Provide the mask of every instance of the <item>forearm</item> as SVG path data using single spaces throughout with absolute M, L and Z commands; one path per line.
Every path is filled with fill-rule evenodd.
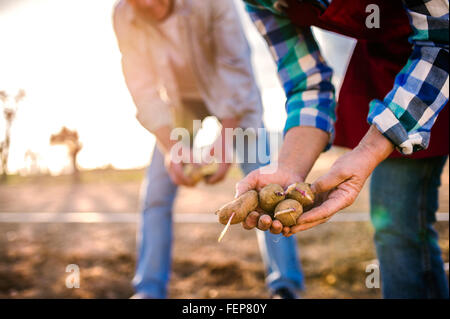
M 309 172 L 317 159 L 326 146 L 329 140 L 329 134 L 318 128 L 303 126 L 291 128 L 286 135 L 279 156 L 278 164 L 282 167 L 305 180 Z
M 247 10 L 256 27 L 266 41 L 277 67 L 279 76 L 286 95 L 286 105 L 287 117 L 284 132 L 290 132 L 286 135 L 296 134 L 290 131 L 298 127 L 304 127 L 307 132 L 313 127 L 321 130 L 323 135 L 328 137 L 328 141 L 319 152 L 323 151 L 327 146 L 331 146 L 334 135 L 335 110 L 336 106 L 334 90 L 331 80 L 333 72 L 322 57 L 318 46 L 310 29 L 297 27 L 285 16 L 279 15 L 263 1 L 246 0 Z M 304 153 L 304 148 L 300 148 L 301 152 Z
M 172 129 L 170 126 L 162 126 L 153 132 L 156 138 L 157 142 L 160 147 L 161 151 L 165 154 L 168 154 L 173 146 L 179 141 L 175 140 L 172 140 L 170 137 Z

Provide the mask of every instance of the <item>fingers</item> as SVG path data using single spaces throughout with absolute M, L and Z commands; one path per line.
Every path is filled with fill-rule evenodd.
M 180 162 L 180 164 L 171 163 L 169 170 L 169 175 L 174 183 L 178 185 L 193 186 L 195 185 L 194 181 L 189 177 L 185 175 L 183 170 L 183 166 Z
M 346 180 L 351 177 L 347 173 L 342 170 L 338 168 L 334 168 L 332 167 L 330 171 L 324 175 L 318 178 L 311 186 L 312 191 L 315 193 L 322 193 L 333 189 Z
M 284 227 L 282 231 L 284 236 L 289 237 L 298 232 L 306 230 L 326 222 L 336 213 L 344 208 L 348 206 L 348 195 L 344 197 L 342 190 L 335 190 L 331 192 L 332 196 L 330 197 L 319 206 L 315 207 L 308 211 L 302 214 L 297 220 L 297 225 L 290 227 Z
M 297 225 L 307 224 L 316 222 L 329 217 L 338 211 L 338 209 L 334 209 L 333 207 L 338 207 L 335 202 L 333 205 L 334 200 L 327 200 L 319 206 L 315 208 L 314 208 L 300 216 L 297 221 Z
M 269 230 L 272 234 L 289 233 L 290 227 L 283 227 L 282 223 L 278 220 L 273 220 L 269 215 L 265 214 L 262 215 L 255 211 L 250 213 L 247 217 L 242 223 L 242 228 L 249 230 L 254 229 L 256 226 L 260 230 L 265 231 Z
M 315 207 L 301 215 L 297 220 L 297 224 L 289 229 L 286 227 L 282 230 L 284 236 L 288 237 L 295 233 L 306 230 L 326 222 L 336 213 L 352 204 L 356 198 L 360 190 L 360 187 L 355 187 L 350 180 L 342 184 L 336 189 L 332 190 L 329 194 L 327 199 L 319 206 Z
M 289 237 L 291 233 L 291 228 L 287 226 L 286 226 L 282 228 L 282 232 L 284 236 Z
M 258 224 L 259 217 L 260 215 L 259 213 L 254 211 L 253 213 L 252 211 L 242 223 L 243 228 L 249 230 L 255 228 Z
M 327 200 L 323 202 L 320 206 L 316 207 L 305 213 L 300 216 L 297 220 L 297 225 L 312 223 L 328 218 L 332 217 L 336 213 L 352 204 L 356 197 L 358 193 L 354 190 L 349 189 L 344 185 L 330 193 L 330 195 Z
M 258 229 L 264 231 L 268 230 L 271 226 L 272 224 L 272 220 L 270 216 L 266 214 L 264 214 L 259 218 L 258 225 Z
M 324 223 L 328 221 L 331 217 L 330 217 L 328 218 L 327 218 L 310 223 L 303 224 L 299 225 L 293 226 L 287 236 L 288 237 L 294 234 L 314 227 Z
M 270 232 L 273 234 L 280 234 L 282 232 L 283 228 L 283 226 L 279 220 L 274 220 L 270 228 Z
M 169 176 L 172 182 L 177 185 L 182 185 L 182 180 L 178 177 L 179 176 L 173 173 L 173 172 L 169 170 L 169 172 L 168 170 Z
M 272 224 L 272 220 L 270 216 L 266 214 L 261 214 L 256 211 L 252 211 L 242 223 L 243 228 L 248 230 L 252 229 L 256 227 L 259 229 L 264 231 L 269 229 L 270 228 Z
M 260 230 L 265 231 L 270 230 L 271 233 L 276 234 L 280 234 L 283 228 L 283 226 L 280 221 L 276 220 L 272 221 L 272 219 L 269 215 L 264 213 L 262 214 L 256 211 L 250 213 L 247 217 L 242 223 L 243 228 L 248 230 L 253 229 L 256 227 Z

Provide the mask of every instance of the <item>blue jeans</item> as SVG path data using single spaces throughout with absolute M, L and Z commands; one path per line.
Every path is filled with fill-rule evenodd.
M 151 163 L 142 189 L 144 193 L 140 227 L 138 233 L 138 257 L 135 276 L 133 280 L 133 284 L 137 293 L 141 293 L 156 298 L 166 298 L 171 266 L 172 230 L 172 207 L 176 195 L 177 187 L 171 180 L 165 168 L 163 156 L 156 146 Z M 258 242 L 267 274 L 266 280 L 268 287 L 271 292 L 281 287 L 286 287 L 295 290 L 301 289 L 303 285 L 303 276 L 297 253 L 297 245 L 295 236 L 287 238 L 258 230 L 257 235 Z M 254 163 L 244 163 L 240 165 L 243 173 L 247 174 L 261 165 Z
M 438 242 L 438 235 L 432 225 L 436 221 L 435 214 L 438 208 L 438 189 L 440 185 L 440 178 L 447 156 L 422 159 L 387 159 L 374 170 L 371 181 L 371 217 L 375 230 L 375 243 L 380 266 L 383 297 L 388 298 L 449 298 L 449 293 L 448 283 Z

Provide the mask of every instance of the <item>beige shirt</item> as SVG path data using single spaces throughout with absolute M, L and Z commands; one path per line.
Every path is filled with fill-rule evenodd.
M 174 126 L 174 119 L 183 107 L 181 99 L 200 96 L 211 115 L 215 115 L 219 120 L 225 118 L 241 118 L 241 127 L 262 127 L 262 105 L 259 91 L 254 78 L 250 57 L 250 50 L 244 35 L 240 21 L 232 0 L 177 0 L 174 14 L 177 18 L 160 24 L 150 21 L 144 21 L 125 0 L 120 0 L 114 10 L 114 26 L 122 56 L 122 64 L 126 82 L 137 108 L 137 117 L 141 124 L 150 131 L 154 131 L 163 125 Z M 169 28 L 162 28 L 166 22 Z
M 174 73 L 175 79 L 177 83 L 178 89 L 181 99 L 189 99 L 200 100 L 202 99 L 195 76 L 194 71 L 188 58 L 185 53 L 187 49 L 187 44 L 182 41 L 179 32 L 181 21 L 179 13 L 180 9 L 176 7 L 174 13 L 167 19 L 163 22 L 156 25 L 159 31 L 169 44 L 171 48 L 165 53 L 168 55 L 170 64 Z

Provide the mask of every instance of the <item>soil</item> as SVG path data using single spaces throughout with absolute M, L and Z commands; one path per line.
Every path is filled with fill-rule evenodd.
M 131 282 L 134 271 L 136 256 L 136 224 L 32 224 L 25 221 L 19 224 L 0 223 L 0 298 L 129 298 L 133 293 Z M 221 243 L 216 243 L 223 226 L 219 224 L 181 224 L 175 223 L 172 273 L 169 290 L 169 298 L 266 298 L 270 297 L 265 287 L 263 266 L 257 246 L 255 231 L 245 231 L 239 226 L 232 226 Z M 25 212 L 128 212 L 135 215 L 139 206 L 139 189 L 145 170 L 121 171 L 110 170 L 84 171 L 76 182 L 67 176 L 12 177 L 5 183 L 0 185 L 0 212 L 6 213 Z M 366 287 L 366 266 L 375 262 L 376 256 L 372 240 L 373 229 L 369 222 L 347 222 L 343 223 L 328 223 L 302 233 L 297 237 L 301 262 L 305 275 L 306 289 L 300 294 L 304 298 L 381 298 L 380 289 Z M 174 214 L 197 213 L 210 214 L 233 197 L 234 185 L 241 175 L 237 169 L 233 169 L 226 181 L 214 186 L 201 185 L 192 189 L 180 188 L 174 208 Z M 449 262 L 449 222 L 438 222 L 436 226 L 444 261 Z M 79 266 L 81 279 L 80 288 L 68 289 L 65 284 L 68 274 L 65 268 L 71 263 Z M 442 178 L 439 212 L 448 212 L 448 164 Z M 332 153 L 319 160 L 312 174 L 311 179 L 323 174 L 339 153 Z M 368 212 L 368 193 L 366 187 L 354 205 L 346 210 L 350 212 Z

